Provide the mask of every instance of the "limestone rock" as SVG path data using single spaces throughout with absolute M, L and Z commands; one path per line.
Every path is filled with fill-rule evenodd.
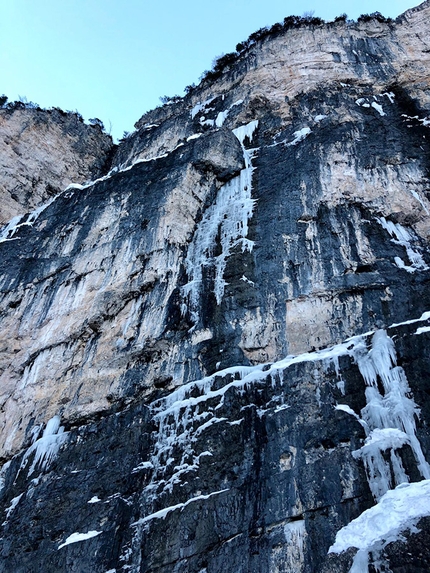
M 0 216 L 0 224 L 4 224 L 14 217 L 32 210 L 60 192 L 71 183 L 80 183 L 97 178 L 108 170 L 109 159 L 113 146 L 111 137 L 101 132 L 98 126 L 85 125 L 77 114 L 54 109 L 48 111 L 35 108 L 0 109 L 0 153 L 1 159 L 0 192 L 1 201 Z
M 115 151 L 109 173 L 101 167 L 110 148 L 96 141 L 82 168 L 80 152 L 71 160 L 74 172 L 94 169 L 95 181 L 72 185 L 41 205 L 42 192 L 33 199 L 34 210 L 8 224 L 1 232 L 0 451 L 3 459 L 1 501 L 5 516 L 1 545 L 0 572 L 64 571 L 182 573 L 249 572 L 338 573 L 377 563 L 388 569 L 415 571 L 427 559 L 428 513 L 425 499 L 388 535 L 390 514 L 381 517 L 381 532 L 364 527 L 360 545 L 341 543 L 350 525 L 383 507 L 394 487 L 400 499 L 430 479 L 428 394 L 430 293 L 429 80 L 429 1 L 390 22 L 311 24 L 270 33 L 250 43 L 214 82 L 207 80 L 181 100 L 147 113 Z M 38 164 L 51 164 L 56 155 L 43 156 Z

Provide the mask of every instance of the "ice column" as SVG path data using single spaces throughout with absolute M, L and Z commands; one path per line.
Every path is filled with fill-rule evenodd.
M 255 149 L 246 150 L 244 144 L 245 138 L 252 140 L 253 134 L 259 122 L 255 120 L 232 131 L 241 143 L 244 157 L 245 167 L 239 174 L 219 189 L 215 202 L 204 212 L 203 217 L 198 226 L 188 250 L 185 265 L 189 281 L 183 288 L 183 298 L 187 301 L 183 306 L 183 314 L 189 309 L 194 323 L 198 323 L 198 306 L 204 268 L 212 267 L 214 271 L 213 290 L 217 303 L 221 302 L 225 287 L 224 272 L 227 260 L 235 247 L 240 246 L 243 252 L 252 249 L 253 243 L 246 238 L 248 233 L 248 222 L 253 213 L 254 201 L 251 197 L 251 188 L 253 167 L 252 160 Z M 214 251 L 217 245 L 217 237 L 220 244 L 221 250 L 220 254 L 214 256 Z
M 396 354 L 393 342 L 384 330 L 377 330 L 373 336 L 370 352 L 363 341 L 354 348 L 354 355 L 361 373 L 366 383 L 366 404 L 361 413 L 367 434 L 367 438 L 363 447 L 352 454 L 357 458 L 362 458 L 366 469 L 370 487 L 373 495 L 378 500 L 390 489 L 402 483 L 409 481 L 397 450 L 408 443 L 413 451 L 421 475 L 426 479 L 430 479 L 430 468 L 425 458 L 420 444 L 416 436 L 415 418 L 419 411 L 413 399 L 409 398 L 410 390 L 404 370 L 396 365 Z

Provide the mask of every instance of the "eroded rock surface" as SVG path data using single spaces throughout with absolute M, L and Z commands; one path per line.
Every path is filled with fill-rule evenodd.
M 401 523 L 411 530 L 404 545 L 400 538 L 364 537 L 361 546 L 340 543 L 348 524 L 382 502 L 388 490 L 430 480 L 428 385 L 429 360 L 428 341 L 430 258 L 428 246 L 430 226 L 429 144 L 430 128 L 428 24 L 430 5 L 427 1 L 394 22 L 339 23 L 288 30 L 255 43 L 215 83 L 205 82 L 183 100 L 148 113 L 136 124 L 136 131 L 118 146 L 109 173 L 95 170 L 96 181 L 74 185 L 2 229 L 0 245 L 1 339 L 0 344 L 2 499 L 5 515 L 0 571 L 135 572 L 341 572 L 379 561 L 393 570 L 412 571 L 422 563 L 429 518 L 423 513 L 421 538 L 413 533 L 419 517 Z M 401 547 L 412 553 L 415 542 L 421 551 L 415 560 L 402 556 Z

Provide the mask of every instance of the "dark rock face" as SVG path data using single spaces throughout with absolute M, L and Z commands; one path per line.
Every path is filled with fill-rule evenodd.
M 110 173 L 89 184 L 73 185 L 2 231 L 0 243 L 1 344 L 0 367 L 1 439 L 0 510 L 4 516 L 0 546 L 0 572 L 90 572 L 216 573 L 220 572 L 321 573 L 364 570 L 421 571 L 427 562 L 429 461 L 429 234 L 430 230 L 428 80 L 418 62 L 425 57 L 420 39 L 410 40 L 410 28 L 428 30 L 429 3 L 390 24 L 341 25 L 293 30 L 257 44 L 217 81 L 175 104 L 147 114 L 117 150 Z M 297 61 L 304 41 L 317 66 Z

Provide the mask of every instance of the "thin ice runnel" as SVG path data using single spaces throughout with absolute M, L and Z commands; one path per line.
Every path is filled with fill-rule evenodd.
M 185 265 L 189 281 L 183 288 L 183 296 L 188 299 L 188 305 L 184 304 L 183 313 L 189 308 L 194 323 L 198 323 L 198 315 L 197 310 L 204 267 L 214 266 L 215 273 L 213 290 L 218 304 L 221 302 L 226 284 L 223 276 L 228 258 L 235 246 L 241 246 L 242 252 L 252 250 L 253 242 L 246 238 L 248 231 L 248 222 L 253 212 L 255 201 L 251 198 L 253 166 L 252 161 L 255 150 L 246 150 L 244 146 L 245 137 L 251 141 L 254 132 L 258 125 L 258 119 L 232 131 L 241 143 L 245 164 L 239 175 L 220 188 L 215 203 L 208 208 L 198 226 L 188 250 Z M 213 254 L 218 234 L 220 235 L 221 252 L 217 257 Z

